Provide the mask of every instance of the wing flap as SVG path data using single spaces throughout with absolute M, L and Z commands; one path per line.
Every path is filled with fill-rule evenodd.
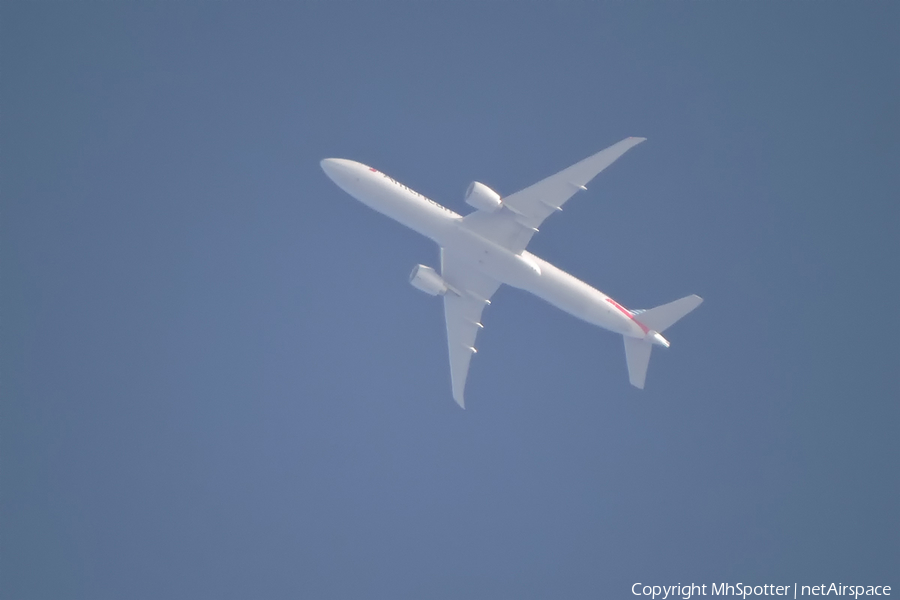
M 645 140 L 645 138 L 629 137 L 561 171 L 503 199 L 503 203 L 519 214 L 526 215 L 529 220 L 524 225 L 536 228 L 550 215 L 561 208 L 577 191 L 586 190 L 586 184 L 631 148 Z
M 629 137 L 563 170 L 503 199 L 503 207 L 494 213 L 475 212 L 464 217 L 463 224 L 484 237 L 516 253 L 525 249 L 531 238 L 547 217 L 556 212 L 577 192 L 586 189 L 585 185 L 631 148 L 645 140 L 645 138 Z
M 473 263 L 458 258 L 442 249 L 441 254 L 442 277 L 455 290 L 444 295 L 444 309 L 447 332 L 453 399 L 464 409 L 464 390 L 472 354 L 476 354 L 475 341 L 478 333 L 483 327 L 480 321 L 483 310 L 501 284 L 480 272 Z

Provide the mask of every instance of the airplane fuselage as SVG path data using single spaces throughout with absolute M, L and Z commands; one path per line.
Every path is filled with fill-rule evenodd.
M 332 180 L 345 191 L 363 203 L 436 242 L 440 246 L 468 259 L 475 268 L 497 281 L 529 292 L 558 308 L 586 322 L 629 337 L 645 338 L 649 331 L 625 308 L 595 288 L 527 251 L 516 254 L 488 240 L 462 225 L 463 217 L 371 167 L 347 159 L 325 159 L 322 163 L 323 168 Z M 653 343 L 665 341 L 661 338 Z

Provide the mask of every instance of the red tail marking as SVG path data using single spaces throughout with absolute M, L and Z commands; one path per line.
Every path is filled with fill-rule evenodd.
M 649 328 L 636 319 L 632 313 L 610 298 L 605 299 L 618 309 L 624 314 L 638 325 L 645 334 L 649 332 Z

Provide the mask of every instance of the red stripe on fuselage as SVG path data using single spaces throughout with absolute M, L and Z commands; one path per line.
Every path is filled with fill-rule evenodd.
M 638 325 L 645 334 L 649 332 L 649 329 L 643 324 L 636 319 L 633 314 L 615 301 L 610 298 L 605 299 L 618 309 L 624 314 Z

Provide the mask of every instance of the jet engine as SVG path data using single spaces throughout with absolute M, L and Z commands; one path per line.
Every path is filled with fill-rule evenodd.
M 444 295 L 450 288 L 442 278 L 433 268 L 420 264 L 415 266 L 410 275 L 410 282 L 412 286 L 432 296 Z
M 491 213 L 495 212 L 502 206 L 501 196 L 494 191 L 483 184 L 476 182 L 472 182 L 468 188 L 465 197 L 465 202 L 479 210 Z

